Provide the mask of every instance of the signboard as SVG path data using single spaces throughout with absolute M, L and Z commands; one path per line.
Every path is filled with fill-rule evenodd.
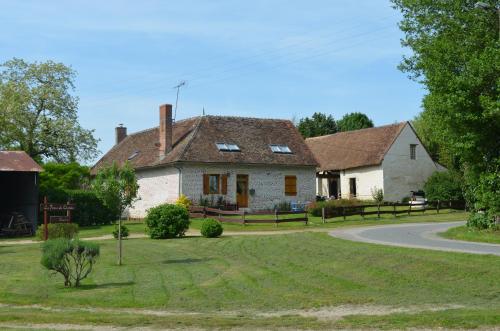
M 69 223 L 70 221 L 70 217 L 68 216 L 50 216 L 49 220 L 51 224 L 52 223 Z
M 51 211 L 59 211 L 70 210 L 74 210 L 76 209 L 76 205 L 74 204 L 66 204 L 48 203 L 43 203 L 40 205 L 40 209 L 42 210 Z

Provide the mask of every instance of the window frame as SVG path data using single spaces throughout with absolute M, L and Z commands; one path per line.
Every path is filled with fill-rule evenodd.
M 208 174 L 208 194 L 220 194 L 221 190 L 220 174 Z M 211 180 L 214 176 L 216 179 L 216 184 L 217 188 L 216 191 L 212 191 L 212 182 Z
M 215 144 L 219 151 L 224 152 L 240 152 L 241 150 L 239 146 L 237 144 L 233 143 L 216 142 Z
M 410 144 L 410 160 L 416 160 L 416 151 L 418 144 Z
M 271 150 L 273 153 L 282 154 L 294 154 L 288 145 L 278 144 L 270 144 L 269 146 Z

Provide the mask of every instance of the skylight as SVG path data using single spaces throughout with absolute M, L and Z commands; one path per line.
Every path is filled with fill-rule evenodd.
M 240 149 L 238 145 L 229 143 L 216 143 L 216 145 L 220 152 L 221 151 L 232 152 L 236 152 L 240 151 Z
M 271 150 L 275 153 L 288 154 L 292 154 L 292 152 L 290 148 L 286 145 L 270 145 Z
M 139 151 L 137 150 L 133 152 L 128 158 L 128 160 L 131 160 L 136 157 L 139 153 Z

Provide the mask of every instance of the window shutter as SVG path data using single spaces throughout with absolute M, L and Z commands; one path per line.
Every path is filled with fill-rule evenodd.
M 223 174 L 221 177 L 221 194 L 223 195 L 227 195 L 227 174 Z
M 296 176 L 285 176 L 285 195 L 290 196 L 296 196 L 297 194 L 296 180 Z
M 208 195 L 209 193 L 209 176 L 208 174 L 204 174 L 203 177 L 203 193 L 204 195 Z

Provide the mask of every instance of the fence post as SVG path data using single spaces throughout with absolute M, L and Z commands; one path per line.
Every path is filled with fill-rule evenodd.
M 411 211 L 411 207 L 413 205 L 409 202 L 408 216 L 410 216 Z
M 343 207 L 342 205 L 342 211 L 343 219 L 346 220 L 345 209 L 344 205 Z
M 66 215 L 68 218 L 68 222 L 71 223 L 71 209 L 70 211 L 69 206 L 70 202 L 68 200 L 67 202 L 68 208 L 66 214 L 68 215 Z
M 378 203 L 377 206 L 377 217 L 380 218 L 380 203 Z
M 440 205 L 440 201 L 438 198 L 437 203 L 437 213 L 438 215 L 440 211 L 439 210 Z
M 361 205 L 361 215 L 364 221 L 365 217 L 365 213 L 364 215 L 365 208 L 364 204 L 362 207 Z
M 275 225 L 277 228 L 278 224 L 278 209 L 275 209 Z
M 48 239 L 48 216 L 47 205 L 48 201 L 47 200 L 47 196 L 45 196 L 44 199 L 44 240 L 47 241 Z
M 243 225 L 246 226 L 246 219 L 245 218 L 246 212 L 244 209 L 242 217 L 243 219 Z
M 206 217 L 206 206 L 203 206 L 203 219 L 207 218 Z
M 321 211 L 322 213 L 322 221 L 324 225 L 326 223 L 325 214 L 325 209 L 323 206 Z
M 393 203 L 393 214 L 395 218 L 396 216 L 396 203 Z
M 308 213 L 309 212 L 305 211 L 305 221 L 306 219 L 305 223 L 306 227 L 308 224 Z

